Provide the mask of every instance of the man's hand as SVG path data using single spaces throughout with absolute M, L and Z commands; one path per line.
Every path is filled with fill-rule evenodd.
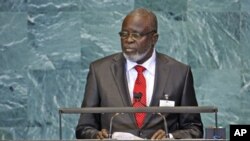
M 105 129 L 103 129 L 97 133 L 96 136 L 97 139 L 101 139 L 108 138 L 108 131 Z
M 161 129 L 160 129 L 156 131 L 151 138 L 152 139 L 160 139 L 167 138 L 166 135 L 165 131 Z

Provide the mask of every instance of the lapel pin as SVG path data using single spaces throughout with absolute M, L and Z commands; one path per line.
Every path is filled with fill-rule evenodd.
M 164 95 L 166 101 L 167 100 L 169 99 L 169 95 L 167 94 Z

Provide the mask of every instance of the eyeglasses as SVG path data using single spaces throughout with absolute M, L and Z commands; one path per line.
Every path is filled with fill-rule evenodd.
M 119 34 L 122 39 L 127 39 L 130 35 L 133 40 L 138 40 L 142 38 L 142 37 L 154 32 L 157 32 L 154 30 L 151 31 L 146 33 L 142 33 L 134 32 L 130 33 L 126 31 L 123 31 L 119 32 Z

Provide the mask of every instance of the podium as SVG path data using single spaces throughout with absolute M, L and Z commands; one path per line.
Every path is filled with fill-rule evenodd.
M 101 114 L 110 113 L 115 113 L 113 114 L 120 113 L 136 113 L 140 112 L 149 113 L 176 113 L 174 114 L 181 113 L 214 113 L 215 115 L 215 125 L 216 129 L 218 128 L 217 117 L 218 108 L 213 106 L 177 106 L 175 107 L 142 107 L 138 108 L 128 107 L 97 107 L 77 108 L 60 108 L 59 111 L 59 137 L 61 141 L 62 139 L 62 124 L 61 122 L 62 118 L 62 114 L 78 114 L 97 113 L 103 113 Z M 209 139 L 181 139 L 186 141 L 197 140 L 211 140 Z M 111 139 L 106 139 L 109 140 L 113 140 Z M 222 140 L 220 139 L 216 139 L 217 140 Z M 171 139 L 167 139 L 168 141 Z M 212 139 L 212 140 L 216 140 L 214 139 Z M 225 140 L 225 139 L 221 139 L 223 140 Z

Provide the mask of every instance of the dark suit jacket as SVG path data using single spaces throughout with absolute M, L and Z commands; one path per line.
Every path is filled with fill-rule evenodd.
M 130 107 L 132 104 L 129 92 L 126 78 L 125 65 L 126 61 L 121 52 L 91 63 L 89 72 L 87 77 L 87 81 L 84 98 L 82 105 L 82 107 Z M 169 100 L 175 101 L 175 106 L 197 106 L 197 102 L 193 85 L 193 80 L 192 73 L 189 66 L 183 64 L 165 55 L 156 52 L 156 74 L 152 100 L 149 106 L 159 106 L 159 100 L 164 98 L 165 93 L 169 95 Z M 149 138 L 159 129 L 164 129 L 164 125 L 162 119 L 159 115 L 148 113 L 143 126 L 140 130 L 136 124 L 135 118 L 133 114 L 125 114 L 114 117 L 112 129 L 113 132 L 117 131 L 128 132 L 143 138 Z M 203 123 L 202 125 L 200 114 L 170 114 L 166 116 L 169 132 L 176 138 L 199 138 L 203 137 Z M 97 131 L 104 128 L 109 130 L 109 122 L 112 114 L 81 114 L 76 130 L 76 138 L 93 138 Z

